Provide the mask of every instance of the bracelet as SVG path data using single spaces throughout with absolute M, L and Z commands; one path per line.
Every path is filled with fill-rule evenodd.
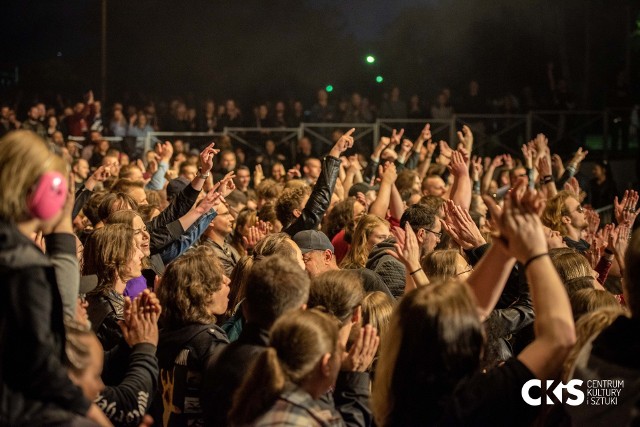
M 553 181 L 553 177 L 550 175 L 546 175 L 548 176 L 544 176 L 542 180 L 543 184 L 547 184 Z
M 615 255 L 615 252 L 614 252 L 608 248 L 607 247 L 604 251 L 605 254 L 610 255 Z
M 210 172 L 208 172 L 205 174 L 202 173 L 201 170 L 198 170 L 197 177 L 201 178 L 202 179 L 206 179 L 210 176 Z
M 530 258 L 525 262 L 523 267 L 523 271 L 527 271 L 526 270 L 532 262 L 536 260 L 545 256 L 548 256 L 549 254 L 550 253 L 547 252 L 536 255 L 535 255 Z
M 412 276 L 416 273 L 422 270 L 422 268 L 418 268 L 418 269 L 410 273 L 410 276 Z

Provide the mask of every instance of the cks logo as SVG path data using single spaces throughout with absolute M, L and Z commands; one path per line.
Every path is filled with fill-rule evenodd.
M 529 406 L 539 406 L 543 404 L 543 397 L 546 397 L 545 404 L 560 404 L 565 403 L 571 406 L 577 406 L 583 403 L 585 398 L 582 390 L 577 388 L 583 384 L 583 380 L 571 380 L 566 385 L 559 381 L 549 380 L 543 381 L 536 379 L 525 382 L 521 392 L 522 398 Z M 540 389 L 540 393 L 533 394 L 541 397 L 531 397 L 531 390 L 535 388 Z M 563 402 L 563 391 L 566 391 L 566 398 Z

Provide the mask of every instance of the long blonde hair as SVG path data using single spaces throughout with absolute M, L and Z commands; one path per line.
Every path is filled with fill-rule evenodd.
M 364 268 L 365 266 L 370 252 L 367 246 L 367 242 L 373 231 L 377 227 L 381 225 L 389 226 L 389 222 L 374 215 L 369 214 L 361 217 L 356 227 L 351 239 L 351 245 L 348 251 L 340 265 L 341 268 L 346 269 Z

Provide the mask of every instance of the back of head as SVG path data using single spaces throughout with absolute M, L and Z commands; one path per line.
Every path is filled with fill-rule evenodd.
M 396 302 L 394 298 L 383 292 L 375 291 L 366 294 L 362 301 L 362 324 L 364 325 L 368 324 L 377 329 L 381 342 L 386 335 L 388 328 L 390 319 Z
M 405 296 L 393 312 L 388 332 L 395 338 L 383 342 L 372 395 L 375 420 L 378 425 L 431 424 L 440 416 L 444 399 L 452 392 L 460 380 L 478 369 L 484 339 L 482 325 L 477 314 L 474 297 L 466 284 L 456 280 L 438 282 L 416 289 Z
M 423 204 L 417 204 L 408 207 L 402 215 L 400 222 L 401 228 L 404 228 L 406 223 L 408 222 L 414 231 L 423 227 L 429 229 L 434 227 L 436 219 L 436 213 Z
M 549 250 L 551 260 L 559 275 L 563 283 L 565 283 L 572 279 L 580 277 L 593 277 L 593 270 L 586 257 L 574 250 L 569 248 L 558 248 Z
M 355 198 L 349 196 L 348 198 L 335 204 L 335 205 L 326 216 L 325 225 L 323 229 L 330 240 L 343 229 L 346 225 L 354 220 L 353 214 L 354 208 Z
M 574 318 L 577 322 L 579 318 L 588 313 L 606 307 L 618 308 L 621 306 L 616 299 L 608 291 L 591 288 L 592 289 L 581 289 L 569 295 L 572 310 Z
M 101 221 L 99 213 L 99 207 L 103 199 L 109 194 L 105 190 L 100 192 L 94 192 L 89 199 L 82 209 L 84 214 L 94 227 Z
M 624 288 L 625 299 L 631 312 L 633 317 L 640 315 L 640 229 L 636 229 L 633 233 L 625 255 L 625 267 L 623 284 Z
M 291 238 L 287 233 L 272 233 L 267 236 L 258 242 L 255 247 L 253 253 L 254 260 L 258 260 L 267 256 L 276 254 L 286 258 L 295 259 L 295 255 L 296 255 Z
M 157 294 L 163 308 L 162 315 L 163 324 L 167 327 L 180 327 L 192 324 L 207 324 L 215 321 L 215 316 L 206 308 L 209 306 L 212 294 L 220 290 L 222 286 L 224 272 L 212 248 L 202 244 L 190 250 L 170 263 L 163 274 Z
M 270 408 L 284 389 L 286 382 L 300 385 L 316 368 L 325 354 L 337 355 L 338 327 L 337 322 L 329 315 L 313 310 L 299 310 L 278 319 L 270 332 L 270 347 L 258 356 L 234 397 L 234 401 L 228 417 L 232 425 L 249 425 Z
M 275 206 L 276 215 L 278 219 L 282 224 L 284 228 L 288 226 L 295 220 L 294 210 L 300 210 L 303 208 L 302 203 L 305 197 L 309 195 L 310 191 L 309 187 L 305 185 L 306 186 L 300 186 L 296 188 L 286 188 L 278 197 Z
M 311 284 L 309 295 L 308 306 L 310 308 L 318 307 L 336 317 L 342 324 L 346 324 L 351 318 L 356 308 L 360 306 L 365 295 L 362 283 L 359 276 L 356 272 L 347 270 L 336 270 L 323 273 L 313 278 Z
M 246 283 L 245 294 L 246 313 L 249 321 L 255 323 L 265 329 L 269 329 L 276 320 L 286 312 L 296 309 L 300 309 L 307 301 L 309 294 L 310 282 L 307 274 L 288 259 L 273 254 L 255 263 L 251 269 Z
M 100 221 L 106 221 L 109 216 L 114 212 L 121 210 L 126 210 L 130 209 L 137 210 L 138 206 L 137 202 L 130 196 L 124 193 L 107 193 L 102 199 L 98 208 L 98 214 Z
M 459 251 L 452 249 L 446 250 L 437 250 L 429 253 L 422 258 L 421 262 L 421 266 L 427 276 L 431 281 L 438 280 L 447 280 L 455 277 L 456 273 L 456 268 L 457 258 Z
M 33 211 L 28 202 L 35 192 L 36 185 L 43 175 L 48 172 L 60 174 L 66 179 L 67 169 L 66 164 L 62 158 L 50 152 L 46 143 L 36 134 L 30 131 L 19 130 L 10 132 L 0 139 L 0 194 L 0 219 L 10 222 L 20 222 L 34 218 Z M 52 200 L 44 199 L 42 203 L 51 204 Z

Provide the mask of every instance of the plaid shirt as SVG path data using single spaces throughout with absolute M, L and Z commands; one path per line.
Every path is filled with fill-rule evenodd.
M 282 426 L 327 427 L 343 427 L 345 424 L 341 416 L 334 408 L 330 408 L 323 406 L 320 402 L 315 400 L 306 391 L 296 386 L 295 388 L 284 391 L 280 396 L 272 408 L 262 416 L 256 420 L 254 426 Z

